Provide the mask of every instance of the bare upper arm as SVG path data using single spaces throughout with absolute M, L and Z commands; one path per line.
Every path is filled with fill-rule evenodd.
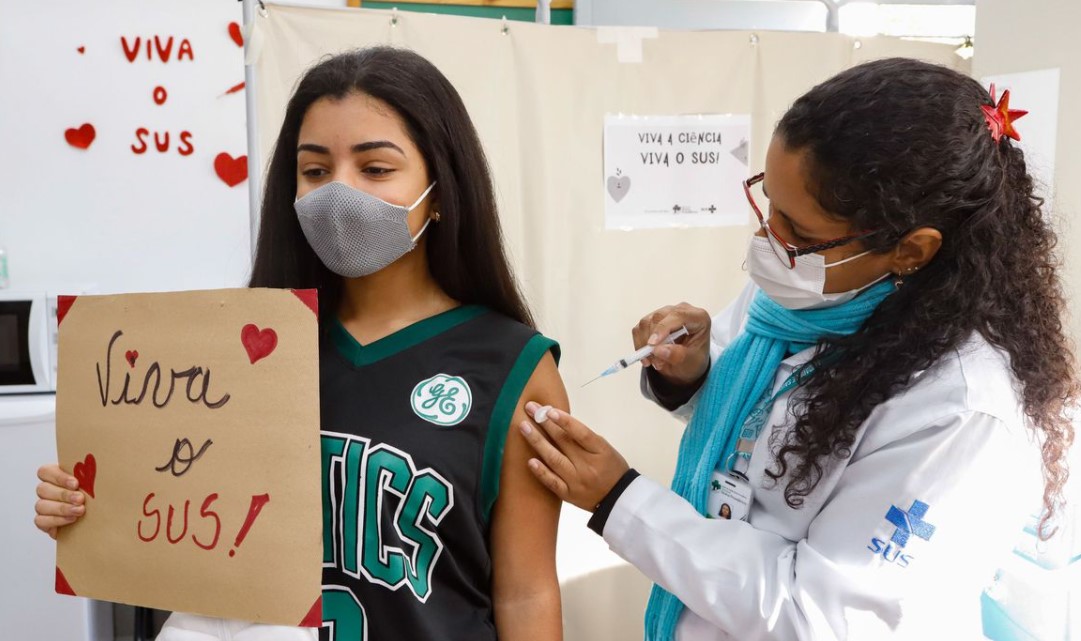
M 550 352 L 541 359 L 518 400 L 507 434 L 500 477 L 500 490 L 492 513 L 491 532 L 493 567 L 493 591 L 495 598 L 511 598 L 539 590 L 559 589 L 555 572 L 555 543 L 561 502 L 537 481 L 526 465 L 532 453 L 518 426 L 528 418 L 523 407 L 528 399 L 569 411 L 568 397 L 553 356 Z

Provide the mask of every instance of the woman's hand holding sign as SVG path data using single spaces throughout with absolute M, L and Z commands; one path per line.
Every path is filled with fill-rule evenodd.
M 85 513 L 85 495 L 78 489 L 79 485 L 77 479 L 64 471 L 56 464 L 41 466 L 38 471 L 39 484 L 37 488 L 38 501 L 35 506 L 36 515 L 34 521 L 36 526 L 55 540 L 59 528 L 71 524 Z

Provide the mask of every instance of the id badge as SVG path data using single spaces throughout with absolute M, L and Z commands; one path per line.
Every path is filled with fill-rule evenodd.
M 736 472 L 725 473 L 718 470 L 713 472 L 707 506 L 708 518 L 714 518 L 747 521 L 753 497 L 753 490 L 750 484 L 744 476 Z

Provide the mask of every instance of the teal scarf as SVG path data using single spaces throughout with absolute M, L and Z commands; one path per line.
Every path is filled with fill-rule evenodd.
M 723 352 L 709 374 L 692 418 L 683 435 L 679 448 L 672 490 L 690 502 L 699 513 L 705 514 L 711 477 L 718 464 L 734 451 L 740 431 L 754 407 L 771 388 L 780 363 L 789 355 L 813 346 L 823 337 L 851 335 L 857 331 L 876 308 L 894 289 L 892 282 L 884 282 L 870 288 L 848 303 L 824 309 L 795 311 L 786 309 L 771 300 L 760 291 L 752 301 L 746 327 Z M 684 604 L 676 597 L 655 584 L 646 609 L 645 628 L 647 641 L 672 641 Z

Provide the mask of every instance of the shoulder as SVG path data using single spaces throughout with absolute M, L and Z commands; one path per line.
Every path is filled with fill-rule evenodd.
M 1020 383 L 1013 376 L 1008 353 L 990 343 L 979 332 L 975 332 L 955 349 L 945 355 L 929 369 L 918 374 L 908 392 L 914 402 L 934 403 L 946 408 L 955 408 L 960 411 L 976 412 L 989 415 L 1014 428 L 1023 428 L 1025 424 Z
M 1008 354 L 992 345 L 980 333 L 974 333 L 959 346 L 944 355 L 929 368 L 915 374 L 909 386 L 876 408 L 868 418 L 859 448 L 865 452 L 908 438 L 919 432 L 939 434 L 942 438 L 983 438 L 988 435 L 977 436 L 977 430 L 964 430 L 966 425 L 976 422 L 995 425 L 993 437 L 1010 441 L 1019 446 L 1031 446 L 1031 433 L 1024 413 L 1021 390 L 1012 373 Z
M 478 308 L 484 310 L 472 320 L 473 330 L 482 334 L 489 340 L 500 343 L 507 351 L 517 353 L 520 359 L 531 361 L 534 367 L 546 353 L 551 353 L 557 364 L 562 353 L 557 341 L 539 332 L 536 328 L 511 318 L 489 308 Z

